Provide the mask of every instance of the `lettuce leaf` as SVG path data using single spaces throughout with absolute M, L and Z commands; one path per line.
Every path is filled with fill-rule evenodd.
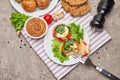
M 60 47 L 62 43 L 55 39 L 53 39 L 52 42 L 52 50 L 54 54 L 54 57 L 58 58 L 60 61 L 62 63 L 67 60 L 69 60 L 69 58 L 63 55 L 65 54 L 60 50 Z
M 13 12 L 11 15 L 11 16 L 10 20 L 12 24 L 13 24 L 16 31 L 21 30 L 23 28 L 25 21 L 31 16 L 28 16 L 24 14 L 22 14 L 18 12 Z
M 71 25 L 70 23 L 68 27 L 71 33 L 71 38 L 77 40 L 75 41 L 79 41 L 81 38 L 83 41 L 84 37 L 83 34 L 84 36 L 84 29 L 80 27 L 79 23 L 77 26 L 75 23 L 71 23 Z

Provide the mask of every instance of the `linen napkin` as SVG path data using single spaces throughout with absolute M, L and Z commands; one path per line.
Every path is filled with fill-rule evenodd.
M 45 52 L 43 43 L 44 39 L 45 38 L 38 39 L 40 40 L 35 40 L 30 38 L 25 34 L 24 30 L 22 30 L 22 34 L 34 50 L 44 62 L 48 67 L 57 80 L 60 80 L 62 78 L 73 69 L 78 65 L 79 65 L 79 63 L 74 65 L 66 66 L 60 65 L 55 63 L 51 60 L 50 60 Z M 100 32 L 102 33 L 97 32 L 93 33 L 89 24 L 93 17 L 90 13 L 86 14 L 85 16 L 79 17 L 73 18 L 75 17 L 70 16 L 70 14 L 69 13 L 65 13 L 65 17 L 62 19 L 60 20 L 63 21 L 70 21 L 80 23 L 81 26 L 83 26 L 88 34 L 90 41 L 90 54 L 92 54 L 99 48 L 104 44 L 107 42 L 111 39 L 111 37 L 106 31 Z M 53 14 L 56 10 L 57 11 L 59 12 L 64 11 L 62 7 L 61 6 L 60 2 L 59 2 L 56 7 L 52 12 L 49 13 Z M 53 27 L 51 26 L 55 23 L 54 22 L 50 25 L 48 26 L 51 27 Z

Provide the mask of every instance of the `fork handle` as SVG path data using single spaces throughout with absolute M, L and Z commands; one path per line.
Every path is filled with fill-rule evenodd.
M 99 67 L 96 67 L 97 70 L 105 76 L 109 78 L 111 80 L 120 80 L 119 78 L 107 71 Z

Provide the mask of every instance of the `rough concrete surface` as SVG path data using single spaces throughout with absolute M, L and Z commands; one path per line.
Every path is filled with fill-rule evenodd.
M 23 37 L 19 38 L 17 36 L 15 30 L 9 20 L 11 13 L 15 11 L 12 7 L 9 2 L 9 0 L 0 0 L 0 80 L 55 80 L 54 76 L 52 74 L 46 66 L 38 56 L 30 47 L 27 43 L 25 39 Z M 115 0 L 116 3 L 112 11 L 109 15 L 106 16 L 106 21 L 104 25 L 104 29 L 112 36 L 112 40 L 110 41 L 98 50 L 90 57 L 94 64 L 95 64 L 111 72 L 120 78 L 120 8 L 120 0 Z M 65 76 L 62 80 L 110 80 L 108 79 L 96 71 L 93 67 L 89 67 L 81 64 L 82 65 L 77 66 L 75 69 Z M 89 2 L 91 6 L 91 14 L 94 15 L 96 14 L 96 9 L 97 5 L 100 0 L 89 0 Z

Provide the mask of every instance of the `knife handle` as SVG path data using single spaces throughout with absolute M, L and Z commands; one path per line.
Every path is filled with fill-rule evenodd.
M 97 70 L 102 74 L 107 77 L 111 80 L 120 80 L 119 78 L 107 71 L 99 67 L 96 67 Z

